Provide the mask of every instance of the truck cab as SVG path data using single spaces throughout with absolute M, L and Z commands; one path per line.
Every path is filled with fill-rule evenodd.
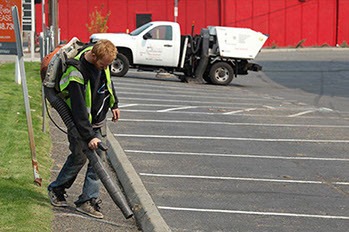
M 128 34 L 124 33 L 101 33 L 93 34 L 90 38 L 91 42 L 101 39 L 107 39 L 114 43 L 120 53 L 126 56 L 130 65 L 132 66 L 141 65 L 172 67 L 176 67 L 178 65 L 180 52 L 181 38 L 180 28 L 178 24 L 173 22 L 158 21 L 148 23 L 140 27 Z

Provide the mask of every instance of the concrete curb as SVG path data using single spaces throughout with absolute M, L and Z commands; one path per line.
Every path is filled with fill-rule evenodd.
M 163 219 L 151 197 L 147 191 L 141 180 L 119 143 L 115 138 L 108 127 L 107 129 L 107 137 L 109 148 L 108 153 L 108 157 L 110 161 L 112 166 L 116 173 L 134 213 L 137 222 L 141 229 L 145 232 L 151 231 L 158 232 L 162 232 L 171 231 L 169 227 Z
M 304 51 L 348 51 L 349 49 L 349 48 L 333 47 L 306 47 L 302 48 L 263 48 L 262 47 L 261 52 L 269 53 L 268 52 L 272 53 L 273 52 L 287 52 Z

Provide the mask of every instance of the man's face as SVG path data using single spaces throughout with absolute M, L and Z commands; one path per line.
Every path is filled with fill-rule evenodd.
M 113 58 L 108 56 L 102 57 L 101 59 L 97 59 L 96 55 L 95 57 L 95 61 L 94 64 L 96 68 L 100 70 L 104 70 L 113 62 Z

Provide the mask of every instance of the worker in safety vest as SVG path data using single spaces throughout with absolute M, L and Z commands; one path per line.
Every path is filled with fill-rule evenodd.
M 107 113 L 111 108 L 112 116 L 112 121 L 116 122 L 119 118 L 120 114 L 118 107 L 118 101 L 110 75 L 109 66 L 116 58 L 117 52 L 115 45 L 108 40 L 100 40 L 95 44 L 86 48 L 74 58 L 80 61 L 80 69 L 71 65 L 63 75 L 60 81 L 60 89 L 65 97 L 68 104 L 71 109 L 73 120 L 81 136 L 80 139 L 70 135 L 68 130 L 69 148 L 71 152 L 66 161 L 57 178 L 48 187 L 51 204 L 58 207 L 64 207 L 68 206 L 65 196 L 65 189 L 70 188 L 81 169 L 87 161 L 86 152 L 93 152 L 94 149 L 100 156 L 101 152 L 98 148 L 98 144 L 102 138 L 102 133 L 101 129 L 105 124 Z M 96 218 L 103 218 L 103 214 L 100 211 L 100 205 L 99 192 L 100 180 L 89 162 L 87 169 L 82 192 L 77 201 L 74 202 L 78 211 Z

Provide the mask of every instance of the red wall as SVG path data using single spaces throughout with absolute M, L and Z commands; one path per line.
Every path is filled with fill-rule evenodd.
M 241 0 L 222 0 L 221 8 L 226 8 L 222 17 L 224 20 L 223 24 L 227 26 L 249 27 L 270 35 L 266 45 L 271 46 L 295 46 L 304 40 L 303 46 L 319 46 L 327 44 L 332 46 L 343 43 L 343 41 L 349 41 L 349 27 L 348 23 L 349 19 L 349 0 L 306 0 L 302 1 L 298 0 L 244 0 L 242 5 Z
M 344 41 L 346 41 L 349 45 L 349 16 L 348 11 L 349 13 L 349 1 L 347 0 L 341 0 L 339 1 L 338 14 L 338 24 L 337 28 L 338 34 L 338 43 L 340 44 Z
M 219 1 L 209 0 L 179 0 L 178 9 L 179 7 L 178 17 L 177 22 L 181 25 L 181 29 L 183 34 L 191 34 L 192 28 L 193 23 L 194 25 L 194 34 L 200 34 L 200 29 L 209 26 L 220 25 L 219 18 Z M 173 9 L 173 3 L 169 6 Z M 173 10 L 170 12 L 173 14 Z M 172 20 L 172 17 L 169 18 Z
M 195 33 L 200 33 L 200 28 L 215 25 L 242 27 L 247 27 L 270 35 L 265 46 L 276 46 L 280 47 L 295 46 L 303 41 L 302 46 L 319 46 L 327 44 L 333 46 L 341 44 L 345 41 L 349 43 L 349 0 L 226 0 L 179 0 L 179 8 L 177 21 L 180 23 L 183 35 L 191 33 L 193 23 L 195 27 Z M 103 3 L 105 14 L 109 9 L 111 13 L 108 23 L 109 32 L 125 32 L 127 28 L 131 31 L 136 28 L 136 13 L 152 14 L 152 20 L 174 20 L 174 0 L 82 0 L 69 1 L 65 0 L 59 0 L 59 25 L 61 32 L 61 40 L 68 40 L 75 36 L 86 42 L 90 36 L 85 25 L 89 22 L 89 14 L 94 11 L 95 7 L 100 7 Z M 41 32 L 41 5 L 37 5 L 37 30 Z

